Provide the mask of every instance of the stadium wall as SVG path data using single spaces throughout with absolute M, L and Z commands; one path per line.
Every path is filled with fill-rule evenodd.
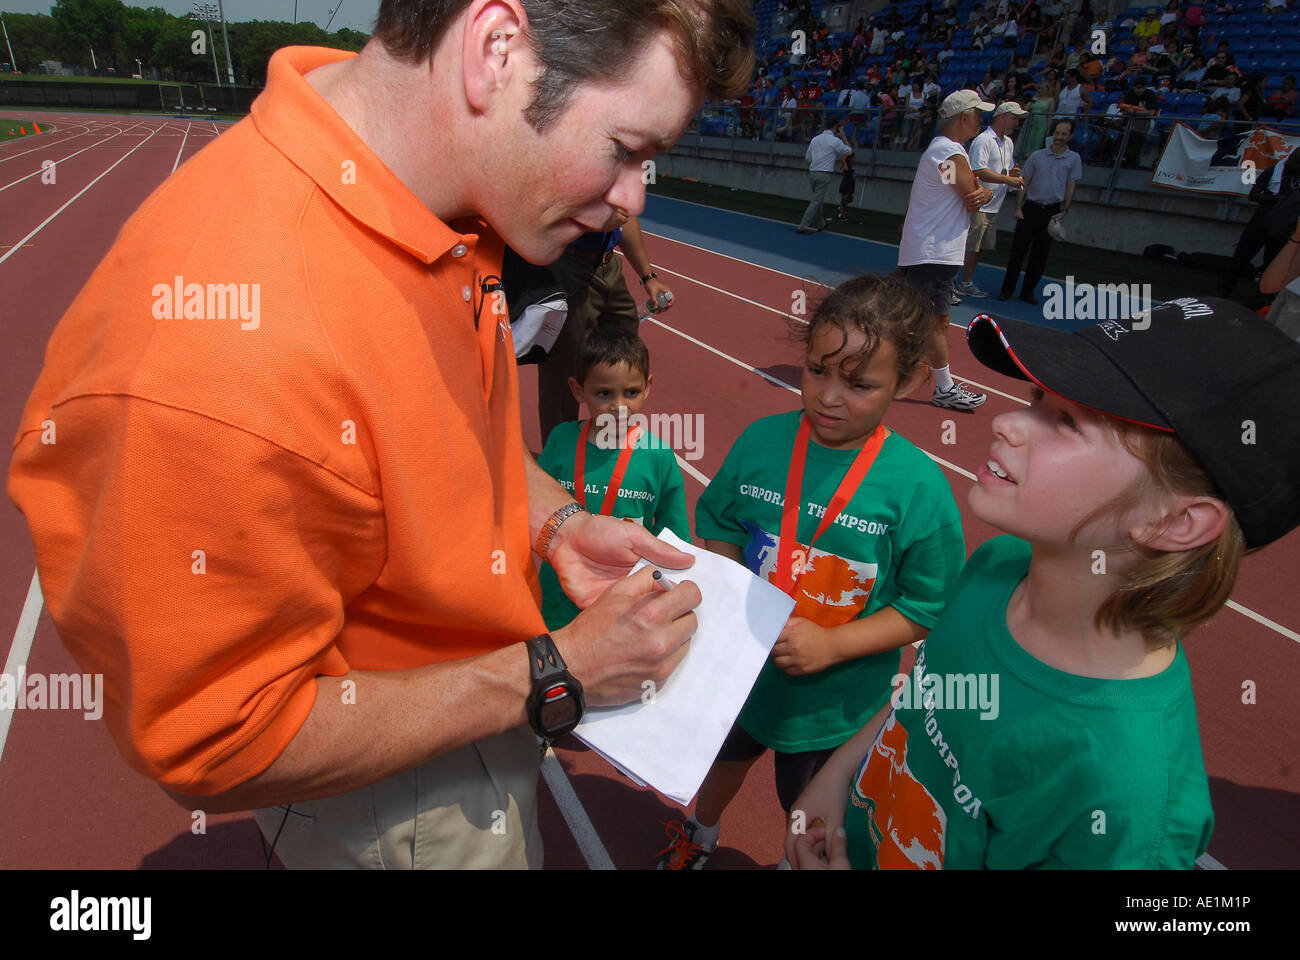
M 1150 170 L 1120 170 L 1111 189 L 1112 168 L 1085 167 L 1067 223 L 1068 241 L 1139 255 L 1149 244 L 1168 244 L 1179 251 L 1230 254 L 1255 205 L 1241 199 L 1184 193 L 1150 185 Z M 804 145 L 685 134 L 671 152 L 656 157 L 656 175 L 694 178 L 709 184 L 807 200 L 810 191 Z M 905 214 L 918 155 L 914 153 L 879 150 L 857 149 L 858 183 L 854 207 L 899 215 Z M 1014 202 L 1004 203 L 998 221 L 998 230 L 1014 230 Z

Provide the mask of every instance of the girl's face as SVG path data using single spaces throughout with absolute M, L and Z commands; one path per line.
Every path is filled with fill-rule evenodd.
M 1129 452 L 1095 413 L 1054 395 L 1035 389 L 1032 406 L 996 416 L 992 422 L 994 436 L 986 462 L 980 465 L 968 501 L 972 511 L 986 523 L 1036 544 L 1069 546 L 1071 532 L 1085 518 L 1128 489 L 1147 470 L 1143 462 Z M 1128 510 L 1124 516 L 1113 513 L 1096 518 L 1080 531 L 1075 542 L 1089 550 L 1126 543 L 1125 532 L 1140 514 Z
M 810 340 L 801 379 L 802 404 L 810 420 L 812 437 L 819 445 L 835 449 L 859 448 L 880 423 L 891 402 L 911 391 L 923 375 L 923 368 L 900 384 L 895 346 L 883 338 L 873 354 L 864 360 L 844 362 L 862 351 L 867 339 L 865 334 L 852 326 L 846 326 L 844 331 L 831 323 L 821 323 Z

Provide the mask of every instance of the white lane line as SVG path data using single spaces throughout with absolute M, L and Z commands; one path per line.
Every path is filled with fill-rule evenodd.
M 651 316 L 647 321 L 655 324 L 685 339 L 722 358 L 759 376 L 773 384 L 798 395 L 802 394 L 798 388 L 766 373 L 675 328 L 669 326 Z M 937 463 L 973 481 L 976 479 L 974 474 L 931 453 L 922 449 L 925 454 Z M 691 472 L 699 479 L 699 475 L 692 468 Z
M 16 681 L 18 671 L 26 665 L 33 644 L 35 632 L 43 605 L 43 596 L 36 571 L 34 569 L 27 595 L 4 667 L 4 673 Z M 0 709 L 0 758 L 2 758 L 10 725 L 15 711 L 11 709 Z M 25 691 L 15 690 L 15 696 L 23 696 Z
M 0 266 L 4 263 L 18 250 L 73 203 L 137 150 L 154 135 L 152 133 L 111 165 L 74 196 L 66 202 L 21 240 L 16 243 L 7 253 L 0 257 Z
M 179 165 L 180 159 L 188 139 L 190 128 L 190 124 L 187 125 L 184 138 L 176 157 L 172 172 L 174 175 Z
M 653 323 L 685 339 L 722 358 L 798 395 L 799 389 L 664 323 L 654 317 L 648 317 L 645 322 Z M 1300 644 L 1300 634 L 1282 625 L 1233 600 L 1229 600 L 1226 605 L 1236 611 L 1287 638 Z M 918 446 L 920 450 L 936 463 L 975 482 L 976 478 L 974 474 Z M 692 468 L 687 469 L 697 480 L 707 485 L 707 479 L 701 480 L 702 474 Z M 679 462 L 685 465 L 679 456 Z
M 553 750 L 548 748 L 541 766 L 542 775 L 590 869 L 595 870 L 615 870 L 615 866 L 604 846 Z
M 702 485 L 707 487 L 710 481 L 710 479 L 678 454 L 675 453 L 676 460 L 681 468 L 688 473 Z
M 67 138 L 49 143 L 45 143 L 37 147 L 19 153 L 6 155 L 0 158 L 0 162 L 5 162 L 14 159 L 76 139 L 82 136 L 92 135 L 97 132 L 99 128 L 92 129 L 84 125 L 79 125 L 83 127 L 84 133 L 67 137 Z M 12 143 L 19 143 L 23 141 L 9 141 Z
M 1232 600 L 1228 600 L 1226 605 L 1253 620 L 1300 644 L 1300 634 L 1281 625 L 1248 608 L 1243 606 Z
M 800 317 L 744 297 L 727 290 L 715 286 L 690 276 L 670 269 L 660 265 L 653 264 L 654 269 L 678 277 L 749 304 L 776 314 L 784 318 L 807 325 L 808 321 Z M 1014 396 L 975 380 L 953 373 L 954 377 L 981 389 L 1022 405 L 1029 406 L 1028 402 L 1022 398 Z M 793 275 L 738 259 L 737 262 L 743 263 L 796 279 Z M 802 282 L 829 289 L 826 285 L 810 280 L 803 280 Z M 965 330 L 965 325 L 949 321 L 950 326 Z M 659 237 L 657 238 L 670 240 L 673 238 Z M 684 243 L 676 240 L 672 242 Z M 717 256 L 726 256 L 721 254 Z
M 0 187 L 0 192 L 38 175 L 42 175 L 48 169 L 56 168 L 58 164 L 63 162 L 101 145 L 122 134 L 117 134 L 104 140 L 90 145 L 69 155 L 51 163 L 49 167 L 44 166 L 23 177 L 10 183 Z
M 677 329 L 672 327 L 653 317 L 648 317 L 644 322 L 652 323 L 720 357 L 757 375 L 776 386 L 785 388 L 796 394 L 800 394 L 800 391 L 789 384 L 725 353 Z

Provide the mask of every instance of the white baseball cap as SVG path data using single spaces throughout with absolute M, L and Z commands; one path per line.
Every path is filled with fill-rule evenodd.
M 1015 101 L 1009 100 L 998 106 L 993 115 L 995 119 L 1001 115 L 1010 114 L 1017 116 L 1023 116 L 1029 113 Z
M 969 110 L 977 108 L 986 112 L 995 110 L 994 104 L 983 101 L 974 90 L 959 90 L 947 96 L 941 104 L 939 115 L 941 120 L 947 120 L 957 116 Z

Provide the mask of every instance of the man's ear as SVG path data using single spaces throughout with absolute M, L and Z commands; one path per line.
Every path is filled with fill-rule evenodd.
M 579 404 L 585 403 L 585 398 L 583 394 L 582 385 L 572 376 L 568 378 L 568 384 L 572 394 Z
M 646 383 L 643 393 L 643 400 L 649 399 L 654 378 L 653 373 L 647 374 Z
M 1224 532 L 1229 515 L 1229 508 L 1217 498 L 1202 496 L 1176 496 L 1169 500 L 1162 520 L 1153 520 L 1145 526 L 1135 526 L 1129 531 L 1134 540 L 1149 548 L 1170 553 L 1184 552 L 1214 541 Z
M 466 11 L 462 52 L 462 73 L 466 100 L 475 112 L 486 113 L 514 75 L 531 59 L 523 35 L 527 20 L 519 0 L 473 0 Z

